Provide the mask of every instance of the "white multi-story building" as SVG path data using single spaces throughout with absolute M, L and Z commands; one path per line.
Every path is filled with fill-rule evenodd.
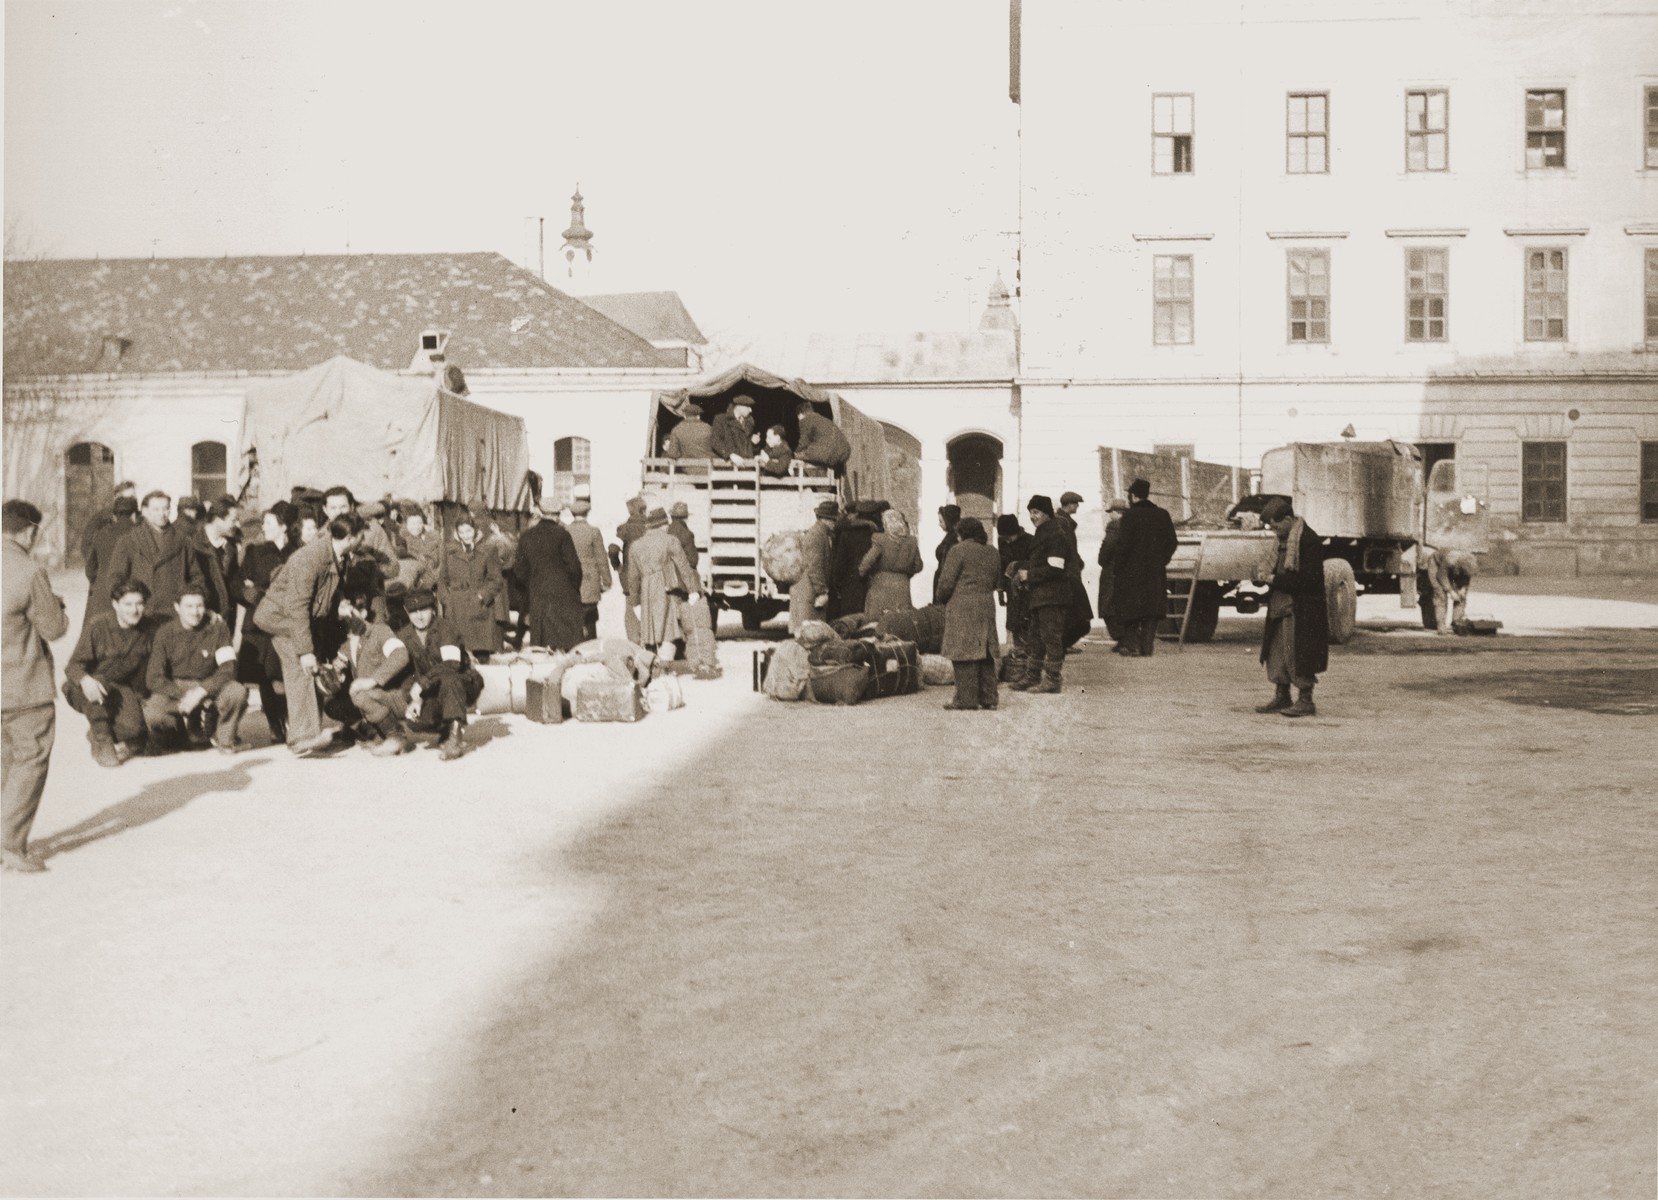
M 1658 3 L 1647 0 L 1074 0 L 1014 0 L 1014 98 L 1021 104 L 1020 489 L 1048 491 L 1100 476 L 1096 446 L 1182 446 L 1201 459 L 1257 466 L 1262 450 L 1290 441 L 1334 440 L 1350 424 L 1360 438 L 1393 437 L 1486 469 L 1499 542 L 1491 567 L 1542 573 L 1658 572 Z

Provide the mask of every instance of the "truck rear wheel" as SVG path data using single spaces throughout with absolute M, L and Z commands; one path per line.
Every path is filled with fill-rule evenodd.
M 1324 568 L 1329 640 L 1332 644 L 1343 645 L 1350 640 L 1354 632 L 1356 621 L 1357 583 L 1352 565 L 1344 559 L 1332 558 L 1325 561 Z
M 1195 584 L 1197 590 L 1191 601 L 1182 642 L 1187 643 L 1206 643 L 1212 640 L 1217 628 L 1221 605 L 1222 587 L 1217 581 L 1200 581 Z M 1185 604 L 1184 597 L 1193 585 L 1192 580 L 1170 580 L 1171 610 Z M 1169 632 L 1174 633 L 1179 625 L 1171 619 Z M 1171 612 L 1171 616 L 1179 615 Z

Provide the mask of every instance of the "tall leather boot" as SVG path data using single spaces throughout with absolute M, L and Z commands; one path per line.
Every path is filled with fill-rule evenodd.
M 1293 718 L 1316 715 L 1316 707 L 1313 701 L 1313 688 L 1309 686 L 1299 689 L 1296 701 L 1282 712 L 1283 716 Z
M 1264 704 L 1255 707 L 1254 712 L 1265 714 L 1284 711 L 1292 706 L 1291 689 L 1288 685 L 1277 685 L 1273 699 Z
M 1062 670 L 1042 670 L 1040 683 L 1032 689 L 1034 693 L 1045 694 L 1059 694 L 1062 690 Z
M 445 761 L 450 761 L 462 757 L 466 750 L 463 738 L 464 723 L 457 719 L 446 722 L 443 740 L 439 748 L 439 759 Z
M 88 738 L 93 759 L 100 767 L 111 768 L 121 766 L 123 761 L 116 749 L 111 725 L 107 718 L 101 719 L 91 718 L 88 731 Z
M 1011 664 L 1009 676 L 1009 689 L 1015 691 L 1028 691 L 1038 683 L 1040 670 L 1040 661 L 1028 654 L 1020 654 Z

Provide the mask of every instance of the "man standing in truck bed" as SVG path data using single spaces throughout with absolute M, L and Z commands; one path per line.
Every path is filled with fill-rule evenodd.
M 711 428 L 711 453 L 713 458 L 730 462 L 734 465 L 755 458 L 758 436 L 752 415 L 753 403 L 748 397 L 740 395 L 734 398 L 728 411 L 716 415 Z
M 827 418 L 817 413 L 810 402 L 802 401 L 798 407 L 799 438 L 794 457 L 808 464 L 837 470 L 845 466 L 850 457 L 851 447 L 844 433 Z

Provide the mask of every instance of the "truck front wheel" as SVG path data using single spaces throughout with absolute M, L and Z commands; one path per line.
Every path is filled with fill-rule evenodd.
M 1332 558 L 1325 561 L 1324 568 L 1329 640 L 1332 644 L 1345 645 L 1351 638 L 1355 630 L 1357 590 L 1355 574 L 1351 564 L 1344 559 Z

